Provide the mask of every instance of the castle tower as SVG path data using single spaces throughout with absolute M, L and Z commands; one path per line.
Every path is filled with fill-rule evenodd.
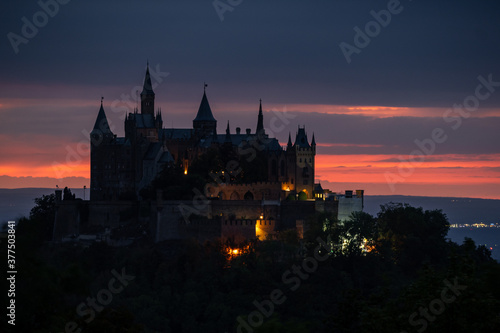
M 143 89 L 140 95 L 141 97 L 141 114 L 149 114 L 153 115 L 154 113 L 154 104 L 155 94 L 153 90 L 151 79 L 149 71 L 149 64 L 148 62 L 143 87 Z
M 212 113 L 206 94 L 205 87 L 206 89 L 206 83 L 205 85 L 204 92 L 196 118 L 193 121 L 193 128 L 199 137 L 213 135 L 214 132 L 216 132 L 216 128 L 217 122 Z
M 155 113 L 154 108 L 155 93 L 152 88 L 151 76 L 149 70 L 149 65 L 148 63 L 143 85 L 143 89 L 140 95 L 141 97 L 141 113 L 134 107 L 134 112 L 127 115 L 125 119 L 125 137 L 133 143 L 139 143 L 144 141 L 153 142 L 158 142 L 160 139 L 161 131 L 163 127 L 163 122 L 160 108 Z
M 98 112 L 98 115 L 95 122 L 94 127 L 90 134 L 91 136 L 91 147 L 97 147 L 103 144 L 109 143 L 113 138 L 114 135 L 110 129 L 105 112 L 103 106 L 103 98 L 101 98 L 101 103 L 100 108 Z
M 102 200 L 106 198 L 105 192 L 106 192 L 110 184 L 107 180 L 109 178 L 107 166 L 106 162 L 110 154 L 110 145 L 114 139 L 114 135 L 110 129 L 103 106 L 103 99 L 101 99 L 101 104 L 94 127 L 90 134 L 91 148 L 91 160 L 90 199 L 93 200 Z
M 308 199 L 313 199 L 313 195 L 315 174 L 315 166 L 316 144 L 314 134 L 310 145 L 305 131 L 305 127 L 300 128 L 300 125 L 296 134 L 295 142 L 292 146 L 291 136 L 289 134 L 289 138 L 286 151 L 287 161 L 288 182 L 290 183 L 290 190 L 295 191 L 295 193 L 305 192 Z

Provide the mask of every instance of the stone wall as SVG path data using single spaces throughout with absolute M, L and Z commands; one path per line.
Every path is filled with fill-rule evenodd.
M 121 228 L 128 226 L 143 226 L 147 232 L 155 242 L 167 240 L 194 238 L 200 241 L 213 240 L 218 238 L 227 239 L 232 239 L 239 242 L 245 239 L 253 239 L 257 236 L 261 239 L 266 239 L 280 230 L 299 228 L 301 234 L 305 230 L 308 219 L 317 212 L 327 212 L 337 215 L 339 201 L 331 200 L 321 201 L 310 200 L 302 201 L 256 200 L 207 200 L 203 201 L 181 200 L 162 200 L 160 194 L 157 201 L 85 201 L 77 200 L 67 201 L 57 200 L 56 205 L 56 216 L 54 228 L 54 240 L 60 240 L 65 236 L 82 233 L 88 230 L 99 230 Z
M 223 200 L 280 200 L 282 193 L 282 187 L 281 182 L 254 182 L 256 183 L 244 184 L 223 184 L 219 185 L 213 184 L 207 187 L 207 191 L 211 197 L 218 197 Z

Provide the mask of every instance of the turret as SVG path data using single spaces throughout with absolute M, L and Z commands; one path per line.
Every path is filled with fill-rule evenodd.
M 297 132 L 294 145 L 295 147 L 304 148 L 310 148 L 310 145 L 307 139 L 307 135 L 305 131 L 305 127 L 302 128 L 298 127 L 298 132 Z
M 212 113 L 206 94 L 206 89 L 205 89 L 207 85 L 205 84 L 204 92 L 196 118 L 193 121 L 193 127 L 198 136 L 204 136 L 213 135 L 213 132 L 216 131 L 216 126 L 217 122 Z
M 155 120 L 155 124 L 159 131 L 160 130 L 161 130 L 163 126 L 162 116 L 161 109 L 158 109 L 157 113 L 156 114 Z
M 289 136 L 287 146 L 287 150 L 291 150 L 291 149 L 293 146 L 291 138 L 291 135 L 289 131 Z
M 290 153 L 295 155 L 295 179 L 296 183 L 295 188 L 296 193 L 305 192 L 308 199 L 312 199 L 313 195 L 315 175 L 315 164 L 316 144 L 314 134 L 310 145 L 307 138 L 307 134 L 304 127 L 299 126 L 298 129 L 293 147 L 287 149 L 287 154 L 290 150 Z M 292 142 L 289 140 L 288 148 Z
M 114 135 L 110 129 L 105 112 L 103 106 L 103 98 L 101 98 L 101 103 L 100 107 L 93 129 L 90 134 L 91 144 L 94 147 L 96 147 L 103 143 L 107 143 L 112 140 Z

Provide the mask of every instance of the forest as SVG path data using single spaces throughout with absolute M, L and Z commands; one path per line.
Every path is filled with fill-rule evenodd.
M 449 226 L 446 215 L 438 210 L 430 211 L 400 203 L 389 203 L 382 206 L 376 216 L 361 212 L 353 213 L 348 221 L 339 224 L 333 216 L 318 214 L 307 221 L 308 228 L 301 240 L 295 230 L 282 230 L 275 239 L 265 240 L 254 239 L 241 244 L 218 240 L 202 243 L 192 240 L 177 240 L 154 243 L 147 235 L 130 246 L 113 248 L 103 243 L 84 245 L 76 243 L 55 243 L 50 241 L 54 213 L 54 195 L 38 197 L 29 217 L 19 220 L 16 231 L 16 327 L 3 322 L 1 332 L 221 332 L 291 333 L 314 332 L 500 332 L 500 264 L 492 259 L 488 248 L 476 245 L 470 238 L 457 245 L 446 238 Z M 6 238 L 1 238 L 2 257 L 7 258 Z M 2 290 L 8 290 L 8 280 L 2 279 Z M 4 310 L 9 305 L 5 297 Z

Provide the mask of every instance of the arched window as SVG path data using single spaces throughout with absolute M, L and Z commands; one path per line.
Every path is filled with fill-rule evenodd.
M 253 194 L 249 191 L 247 192 L 246 192 L 244 196 L 244 200 L 254 200 L 254 198 Z
M 285 175 L 285 164 L 284 160 L 281 160 L 280 165 L 280 176 L 284 177 Z

